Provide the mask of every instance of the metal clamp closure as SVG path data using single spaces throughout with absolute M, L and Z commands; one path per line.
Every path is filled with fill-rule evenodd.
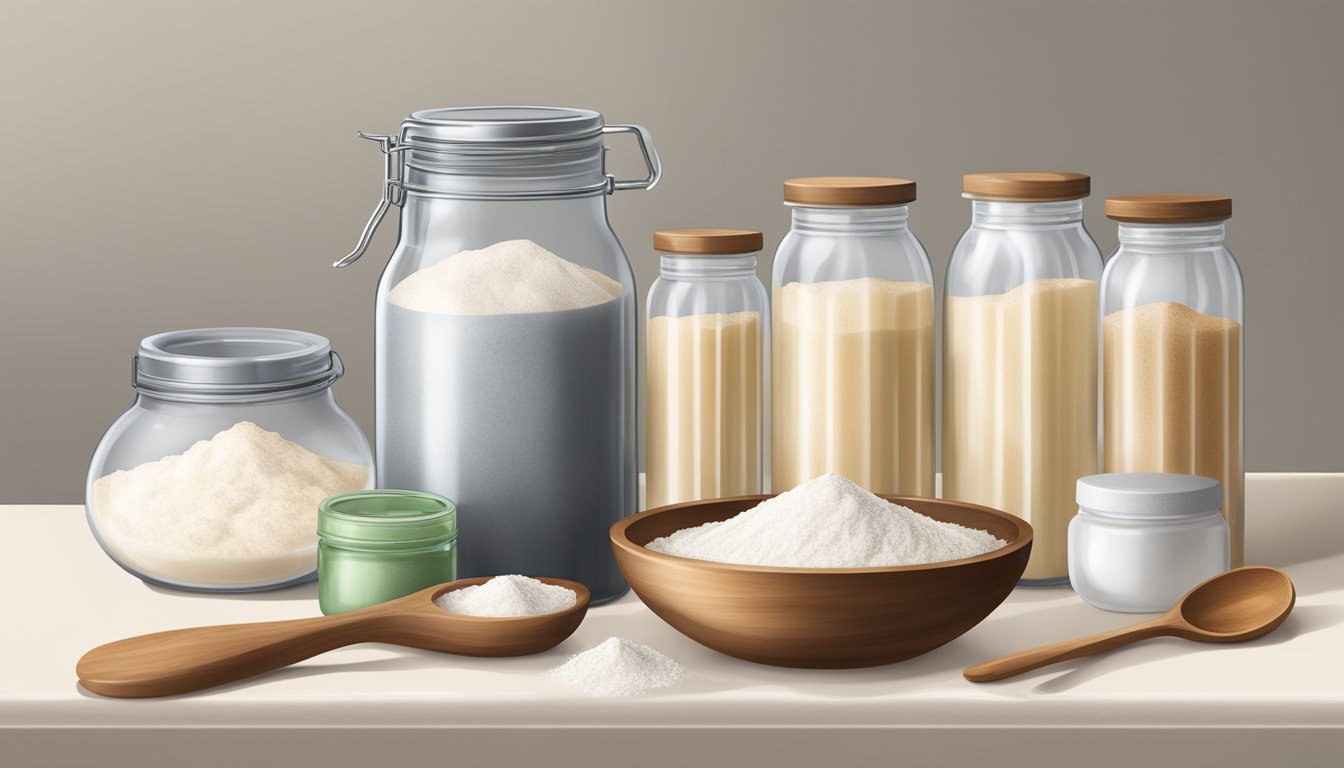
M 351 265 L 365 253 L 377 229 L 391 206 L 402 206 L 407 192 L 403 176 L 404 161 L 400 154 L 407 151 L 447 152 L 451 150 L 422 142 L 418 143 L 406 136 L 404 127 L 401 135 L 386 135 L 358 132 L 359 137 L 377 142 L 385 160 L 385 177 L 380 201 L 367 222 L 353 251 L 332 265 L 341 268 Z M 609 194 L 626 189 L 652 189 L 661 178 L 661 162 L 649 132 L 643 125 L 630 124 L 603 126 L 602 134 L 630 133 L 635 136 L 648 173 L 643 179 L 617 179 L 614 174 L 606 174 L 605 193 Z M 603 185 L 599 184 L 576 190 L 564 190 L 541 193 L 540 197 L 601 193 Z M 516 193 L 496 196 L 502 199 L 516 197 Z
M 399 206 L 404 202 L 405 191 L 402 185 L 402 163 L 397 154 L 403 149 L 398 136 L 373 134 L 359 131 L 358 135 L 362 138 L 377 142 L 385 160 L 385 177 L 381 199 L 364 228 L 356 247 L 352 252 L 333 264 L 337 269 L 351 265 L 364 254 L 377 228 L 392 204 Z
M 626 189 L 652 189 L 661 178 L 661 162 L 648 129 L 641 125 L 633 124 L 605 125 L 602 130 L 603 134 L 630 133 L 636 137 L 648 173 L 645 178 L 634 180 L 618 180 L 614 174 L 607 174 L 607 194 L 612 194 L 616 191 Z

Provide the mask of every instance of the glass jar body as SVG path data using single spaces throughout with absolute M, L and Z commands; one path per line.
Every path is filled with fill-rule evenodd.
M 1103 393 L 1102 398 L 1104 464 L 1107 472 L 1163 472 L 1195 474 L 1219 479 L 1224 489 L 1223 513 L 1231 530 L 1231 567 L 1244 564 L 1243 366 L 1244 284 L 1238 264 L 1224 243 L 1225 224 L 1214 222 L 1197 224 L 1120 224 L 1120 246 L 1107 264 L 1101 287 Z
M 1106 610 L 1124 612 L 1165 612 L 1190 589 L 1201 582 L 1227 570 L 1229 559 L 1228 526 L 1216 509 L 1203 514 L 1171 519 L 1128 518 L 1101 514 L 1083 507 L 1070 523 L 1068 557 L 1070 580 L 1073 587 L 1088 603 Z
M 1067 526 L 1077 507 L 1074 501 L 1075 481 L 1098 470 L 1097 403 L 1097 291 L 1102 269 L 1100 251 L 1083 226 L 1081 200 L 1057 202 L 973 202 L 973 223 L 955 247 L 948 268 L 945 296 L 942 457 L 943 497 L 999 508 L 1030 521 L 1034 530 L 1033 551 L 1022 581 L 1027 584 L 1058 584 L 1067 580 Z
M 766 290 L 755 274 L 756 254 L 713 256 L 662 254 L 662 274 L 651 286 L 647 300 L 646 415 L 646 504 L 649 508 L 690 500 L 758 494 L 763 491 L 763 461 L 768 390 L 769 307 Z
M 115 511 L 101 480 L 116 472 L 127 471 L 183 452 L 245 421 L 276 434 L 323 458 L 366 469 L 365 482 L 348 487 L 331 487 L 329 493 L 374 487 L 373 456 L 361 430 L 336 402 L 329 388 L 293 397 L 249 402 L 182 402 L 143 394 L 105 433 L 92 458 L 86 485 L 86 512 L 91 529 L 103 550 L 124 569 L 147 582 L 179 589 L 219 592 L 256 591 L 312 580 L 316 574 L 316 511 L 320 496 L 301 508 L 275 508 L 276 523 L 293 536 L 275 535 L 266 538 L 276 547 L 244 553 L 224 551 L 232 545 L 220 541 L 221 551 L 211 551 L 210 539 L 221 532 L 186 509 L 170 511 L 183 519 L 176 521 L 137 519 Z
M 839 472 L 874 493 L 926 496 L 934 495 L 933 356 L 933 276 L 927 253 L 907 225 L 907 205 L 876 208 L 793 208 L 793 226 L 778 248 L 773 270 L 772 426 L 772 487 L 781 492 L 827 472 Z
M 408 195 L 401 216 L 401 238 L 379 284 L 376 306 L 376 414 L 380 487 L 431 491 L 455 500 L 470 542 L 458 561 L 462 577 L 515 573 L 548 575 L 577 580 L 591 588 L 594 604 L 617 597 L 626 590 L 607 543 L 607 530 L 618 518 L 636 512 L 636 304 L 633 271 L 606 217 L 605 196 L 488 200 Z M 389 292 L 407 277 L 461 251 L 518 239 L 530 239 L 568 261 L 600 272 L 621 284 L 621 294 L 611 301 L 582 309 L 527 314 L 451 315 L 414 311 L 389 301 Z

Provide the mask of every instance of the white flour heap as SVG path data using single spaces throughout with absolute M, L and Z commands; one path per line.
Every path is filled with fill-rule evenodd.
M 601 273 L 566 260 L 530 240 L 511 240 L 497 243 L 480 250 L 465 250 L 445 258 L 437 264 L 414 273 L 397 284 L 390 292 L 389 299 L 393 304 L 415 311 L 455 315 L 483 315 L 549 312 L 586 308 L 610 301 L 621 293 L 621 284 Z
M 648 543 L 647 549 L 673 555 L 717 562 L 780 567 L 833 568 L 900 566 L 942 562 L 980 555 L 1005 546 L 1005 542 L 983 531 L 939 521 L 875 496 L 841 475 L 831 473 L 811 480 L 724 521 L 681 530 Z
M 435 600 L 437 606 L 449 612 L 465 615 L 484 617 L 509 617 L 538 615 L 562 611 L 575 606 L 577 596 L 574 591 L 562 586 L 547 584 L 535 579 L 519 575 L 501 575 L 493 578 L 483 584 L 470 586 L 444 593 Z
M 684 675 L 684 668 L 677 662 L 647 646 L 617 637 L 612 637 L 593 648 L 570 657 L 567 662 L 551 670 L 550 674 L 572 689 L 593 696 L 626 696 L 673 685 Z
M 365 488 L 369 473 L 366 467 L 325 458 L 245 420 L 184 452 L 107 475 L 94 481 L 92 510 L 100 536 L 120 561 L 146 576 L 180 584 L 218 586 L 260 584 L 304 576 L 315 568 L 317 504 L 328 495 Z

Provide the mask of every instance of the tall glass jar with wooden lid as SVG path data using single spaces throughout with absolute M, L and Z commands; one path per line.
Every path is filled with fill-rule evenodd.
M 757 256 L 764 242 L 761 231 L 685 228 L 661 230 L 654 234 L 654 248 L 660 255 L 660 274 L 648 294 L 646 380 L 646 504 L 649 508 L 690 500 L 757 494 L 762 493 L 769 311 L 766 290 L 756 275 Z
M 1068 581 L 1067 532 L 1076 509 L 1075 485 L 1078 478 L 1096 473 L 1098 465 L 1097 370 L 1098 281 L 1102 270 L 1101 253 L 1083 225 L 1083 200 L 1090 192 L 1090 177 L 1075 173 L 977 173 L 964 176 L 964 196 L 972 200 L 972 223 L 953 250 L 945 286 L 943 406 L 943 497 L 995 507 L 1028 520 L 1034 528 L 1033 552 L 1023 577 L 1023 584 L 1059 584 Z
M 925 249 L 908 227 L 908 207 L 916 198 L 916 182 L 895 178 L 863 177 L 815 177 L 786 180 L 783 199 L 792 210 L 792 227 L 779 246 L 773 269 L 774 326 L 773 355 L 772 487 L 779 492 L 828 472 L 840 473 L 875 493 L 924 496 L 934 495 L 933 350 L 933 272 Z
M 1101 284 L 1104 461 L 1107 472 L 1163 472 L 1200 475 L 1219 479 L 1224 491 L 1223 515 L 1229 523 L 1231 566 L 1240 566 L 1244 561 L 1243 356 L 1244 285 L 1239 265 L 1225 244 L 1226 221 L 1231 215 L 1231 198 L 1213 195 L 1132 195 L 1107 198 L 1106 215 L 1118 222 L 1119 247 L 1108 263 Z

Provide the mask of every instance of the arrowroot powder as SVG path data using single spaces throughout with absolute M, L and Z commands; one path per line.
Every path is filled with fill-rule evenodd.
M 183 452 L 101 477 L 93 483 L 91 512 L 101 539 L 119 561 L 145 576 L 184 585 L 239 586 L 278 582 L 312 573 L 316 564 L 317 506 L 325 496 L 364 488 L 370 479 L 367 467 L 326 458 L 253 423 L 244 420 Z
M 683 667 L 672 659 L 645 645 L 617 637 L 612 637 L 593 648 L 570 657 L 568 661 L 550 671 L 552 676 L 570 688 L 588 695 L 610 697 L 634 695 L 650 690 L 668 687 L 679 681 L 684 673 Z
M 936 520 L 875 496 L 841 475 L 829 473 L 785 492 L 729 519 L 682 530 L 650 542 L 646 548 L 671 555 L 726 563 L 797 568 L 846 568 L 904 566 L 949 561 L 980 555 L 1003 547 L 1006 543 L 986 532 Z
M 510 617 L 540 615 L 562 611 L 573 607 L 578 599 L 574 591 L 562 586 L 547 584 L 536 579 L 519 575 L 504 575 L 495 577 L 484 583 L 446 592 L 435 600 L 437 606 L 447 611 L 463 615 L 483 617 Z

